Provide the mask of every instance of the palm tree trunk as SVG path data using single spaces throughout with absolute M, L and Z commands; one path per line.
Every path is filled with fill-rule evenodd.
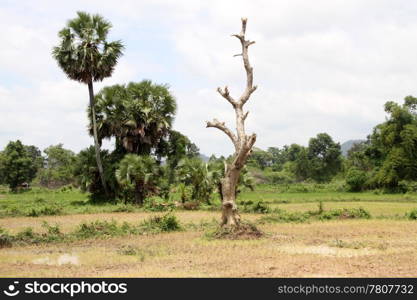
M 97 166 L 99 171 L 101 182 L 106 196 L 108 197 L 109 195 L 106 183 L 105 181 L 103 167 L 100 155 L 100 146 L 98 140 L 97 130 L 96 117 L 95 109 L 94 96 L 93 83 L 91 79 L 88 83 L 89 93 L 90 108 L 92 117 L 93 129 L 94 142 Z
M 135 203 L 139 205 L 142 205 L 144 201 L 144 196 L 143 183 L 139 182 L 137 182 L 135 186 Z

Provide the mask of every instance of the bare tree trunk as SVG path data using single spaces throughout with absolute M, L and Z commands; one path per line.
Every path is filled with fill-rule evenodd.
M 100 176 L 101 182 L 106 195 L 108 197 L 109 195 L 106 183 L 105 181 L 103 167 L 100 155 L 100 146 L 98 140 L 97 130 L 96 117 L 95 109 L 94 96 L 93 83 L 91 79 L 88 83 L 89 93 L 90 108 L 91 112 L 93 127 L 93 132 L 95 151 L 97 165 Z
M 246 135 L 245 130 L 245 121 L 248 115 L 248 111 L 244 112 L 243 107 L 257 87 L 253 85 L 253 69 L 250 64 L 248 54 L 248 47 L 256 42 L 246 40 L 245 37 L 247 18 L 242 18 L 242 28 L 240 34 L 232 35 L 240 40 L 242 48 L 242 53 L 234 56 L 242 56 L 244 66 L 246 73 L 246 87 L 239 99 L 235 100 L 230 94 L 227 85 L 223 90 L 219 87 L 217 90 L 221 96 L 227 100 L 232 106 L 235 111 L 236 123 L 236 134 L 227 127 L 224 122 L 220 122 L 216 119 L 207 123 L 207 127 L 212 127 L 217 128 L 225 133 L 231 140 L 235 148 L 235 151 L 232 163 L 225 166 L 225 177 L 221 180 L 222 210 L 222 226 L 239 226 L 240 220 L 236 203 L 236 189 L 241 171 L 245 164 L 251 152 L 256 139 L 256 134 Z

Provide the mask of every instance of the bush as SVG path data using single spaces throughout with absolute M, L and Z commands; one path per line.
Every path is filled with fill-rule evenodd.
M 179 222 L 175 216 L 171 214 L 167 214 L 163 216 L 155 216 L 148 219 L 143 222 L 140 226 L 144 231 L 148 232 L 152 232 L 156 233 L 161 232 L 165 232 L 181 230 L 181 226 L 180 226 Z
M 263 233 L 253 224 L 249 222 L 245 221 L 240 223 L 239 226 L 232 226 L 234 227 L 227 226 L 223 226 L 217 227 L 213 230 L 208 231 L 205 235 L 206 238 L 211 239 L 227 239 L 231 240 L 252 239 L 257 239 L 262 237 Z
M 290 184 L 295 182 L 295 180 L 294 175 L 288 172 L 284 171 L 276 172 L 273 171 L 269 172 L 265 172 L 265 175 L 269 183 L 274 184 Z
M 166 211 L 173 210 L 175 207 L 174 203 L 167 202 L 165 199 L 158 197 L 150 197 L 146 199 L 144 205 L 144 209 L 147 211 L 158 211 L 158 212 L 162 211 Z
M 31 227 L 24 228 L 21 232 L 17 233 L 14 239 L 19 242 L 29 243 L 30 244 L 34 244 L 42 242 L 43 240 L 41 235 L 37 233 L 35 233 Z
M 0 249 L 3 248 L 7 247 L 11 247 L 13 242 L 13 236 L 9 235 L 6 230 L 0 227 Z
M 47 215 L 45 216 L 57 215 L 61 214 L 62 210 L 62 208 L 57 206 L 46 206 L 41 208 L 35 209 L 37 208 L 32 208 L 28 213 L 27 211 L 26 216 L 35 217 L 42 216 Z
M 417 220 L 417 209 L 413 209 L 413 210 L 406 214 L 407 217 L 412 220 Z
M 88 223 L 84 223 L 80 224 L 73 234 L 76 238 L 85 239 L 95 237 L 108 237 L 124 235 L 131 233 L 135 233 L 136 231 L 132 226 L 127 223 L 123 223 L 120 227 L 115 220 L 110 221 L 100 221 L 99 220 L 92 222 Z
M 241 204 L 241 210 L 242 212 L 251 213 L 261 213 L 265 214 L 270 212 L 270 209 L 268 205 L 266 204 L 261 200 L 257 200 L 253 201 L 252 200 L 248 200 L 246 201 L 241 201 L 240 206 Z
M 416 193 L 417 191 L 417 182 L 415 181 L 414 181 L 403 180 L 398 183 L 398 187 L 402 192 L 407 193 Z
M 44 239 L 46 242 L 61 241 L 64 237 L 63 233 L 61 233 L 61 230 L 59 224 L 51 225 L 48 222 L 44 221 L 42 225 L 42 226 L 46 231 L 46 233 L 42 235 Z
M 356 168 L 350 168 L 347 173 L 346 176 L 346 182 L 349 191 L 356 192 L 362 191 L 364 187 L 367 180 L 367 173 Z
M 362 218 L 367 219 L 371 218 L 371 217 L 370 213 L 366 210 L 362 208 L 357 208 L 349 209 L 343 208 L 345 209 L 335 209 L 323 212 L 319 217 L 320 220 L 344 219 Z

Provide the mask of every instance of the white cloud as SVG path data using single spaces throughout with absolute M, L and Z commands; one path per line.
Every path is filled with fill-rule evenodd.
M 231 57 L 239 52 L 239 42 L 229 34 L 240 32 L 240 16 L 249 17 L 247 36 L 257 42 L 250 50 L 250 57 L 254 68 L 255 82 L 259 87 L 246 107 L 250 110 L 246 131 L 258 133 L 257 147 L 264 147 L 295 143 L 307 144 L 309 138 L 320 132 L 328 132 L 338 141 L 365 137 L 377 123 L 384 120 L 383 104 L 389 100 L 401 101 L 405 95 L 416 94 L 417 62 L 414 58 L 417 51 L 417 5 L 414 1 L 360 0 L 223 1 L 121 1 L 81 1 L 61 2 L 44 0 L 1 4 L 0 17 L 0 78 L 4 78 L 0 84 L 0 149 L 10 140 L 20 138 L 26 143 L 43 147 L 61 142 L 76 151 L 92 143 L 86 131 L 87 90 L 85 86 L 68 80 L 52 59 L 50 53 L 52 47 L 57 41 L 56 33 L 78 9 L 101 13 L 113 23 L 112 38 L 125 40 L 126 50 L 112 77 L 96 85 L 96 92 L 104 85 L 134 81 L 148 78 L 160 83 L 169 82 L 178 102 L 178 114 L 174 126 L 189 136 L 205 153 L 229 154 L 232 150 L 232 145 L 226 136 L 218 130 L 205 128 L 205 121 L 218 118 L 234 128 L 233 109 L 215 91 L 218 86 L 228 85 L 233 95 L 239 95 L 244 85 L 244 74 L 240 57 Z

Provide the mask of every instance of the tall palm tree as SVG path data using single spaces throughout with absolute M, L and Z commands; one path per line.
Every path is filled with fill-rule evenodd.
M 70 79 L 78 81 L 88 85 L 89 93 L 89 108 L 93 125 L 93 132 L 97 165 L 99 171 L 102 184 L 106 194 L 108 195 L 107 186 L 104 177 L 103 167 L 100 156 L 100 147 L 97 134 L 97 128 L 95 112 L 93 82 L 100 81 L 111 75 L 119 58 L 122 54 L 123 46 L 121 41 L 108 42 L 106 39 L 112 24 L 99 15 L 93 15 L 83 12 L 77 12 L 77 18 L 68 21 L 67 26 L 60 31 L 58 35 L 62 41 L 58 46 L 53 48 L 52 56 L 57 60 L 58 64 Z
M 96 96 L 96 103 L 98 134 L 99 141 L 105 138 L 116 137 L 116 143 L 124 148 L 126 152 L 131 153 L 149 155 L 153 149 L 155 149 L 163 138 L 167 136 L 172 126 L 176 109 L 176 102 L 174 97 L 170 93 L 167 86 L 155 84 L 148 80 L 145 80 L 138 83 L 129 83 L 127 86 L 123 85 L 115 85 L 103 88 Z

